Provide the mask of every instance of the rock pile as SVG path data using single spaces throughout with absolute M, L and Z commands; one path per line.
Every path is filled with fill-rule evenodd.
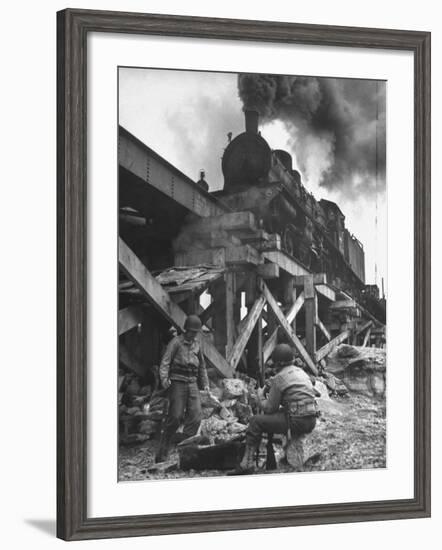
M 140 377 L 133 373 L 125 374 L 120 372 L 119 383 L 119 439 L 121 444 L 139 443 L 147 440 L 153 437 L 160 432 L 162 419 L 166 416 L 167 412 L 168 402 L 164 391 L 154 391 L 150 385 L 142 385 Z
M 250 417 L 253 413 L 257 402 L 256 391 L 256 382 L 253 378 L 236 379 L 225 379 L 221 380 L 219 385 L 213 385 L 208 396 L 205 392 L 201 392 L 203 412 L 203 419 L 200 428 L 201 435 L 207 438 L 212 444 L 225 442 L 234 438 L 245 431 Z
M 385 393 L 386 383 L 386 350 L 379 348 L 361 347 L 345 345 L 340 345 L 327 359 L 327 372 L 335 377 L 343 383 L 350 391 L 376 397 L 383 397 Z

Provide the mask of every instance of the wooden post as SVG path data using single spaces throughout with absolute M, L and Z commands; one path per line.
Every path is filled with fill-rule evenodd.
M 316 348 L 316 335 L 317 313 L 317 297 L 314 285 L 313 275 L 308 275 L 304 277 L 304 294 L 305 302 L 304 300 L 305 314 L 305 327 L 306 347 L 307 351 L 312 358 L 315 358 Z
M 263 377 L 263 366 L 264 362 L 263 357 L 262 318 L 263 320 L 262 311 L 261 311 L 248 343 L 247 350 L 247 366 L 248 374 L 254 378 Z M 254 274 L 250 273 L 247 279 L 246 286 L 246 297 L 245 304 L 249 312 L 256 300 L 258 293 L 257 288 L 260 278 Z
M 211 290 L 212 296 L 212 301 L 214 305 L 212 320 L 214 332 L 214 343 L 217 350 L 224 356 L 225 352 L 227 339 L 226 332 L 226 310 L 225 287 L 224 282 L 214 284 Z
M 226 320 L 225 318 L 226 326 L 226 346 L 225 350 L 226 358 L 230 353 L 235 341 L 235 303 L 236 299 L 235 292 L 235 274 L 229 270 L 226 274 L 225 285 L 225 312 Z
M 290 311 L 290 309 L 296 301 L 297 297 L 297 290 L 295 284 L 295 278 L 286 272 L 282 272 L 282 281 L 283 289 L 282 296 L 284 307 L 284 311 L 286 312 Z M 289 321 L 292 327 L 295 334 L 296 334 L 296 315 L 291 322 Z

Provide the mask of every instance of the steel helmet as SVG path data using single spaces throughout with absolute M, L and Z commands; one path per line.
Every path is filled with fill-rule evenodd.
M 272 354 L 272 358 L 274 363 L 289 363 L 293 361 L 294 354 L 291 347 L 287 344 L 278 344 L 275 348 Z
M 201 321 L 198 316 L 194 315 L 189 315 L 186 319 L 184 325 L 184 329 L 187 330 L 198 331 L 202 328 L 202 324 Z

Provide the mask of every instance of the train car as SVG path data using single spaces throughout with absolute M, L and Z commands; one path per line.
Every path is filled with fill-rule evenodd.
M 224 189 L 214 194 L 233 210 L 250 210 L 257 216 L 263 228 L 272 233 L 281 234 L 282 249 L 313 272 L 327 272 L 330 281 L 344 290 L 351 291 L 353 295 L 360 295 L 365 285 L 365 259 L 362 244 L 345 228 L 345 217 L 336 203 L 323 199 L 319 201 L 302 185 L 300 172 L 293 169 L 292 156 L 285 150 L 272 150 L 267 142 L 261 135 L 258 128 L 259 116 L 255 110 L 245 110 L 245 131 L 230 142 L 224 152 L 222 160 L 222 169 L 224 177 Z

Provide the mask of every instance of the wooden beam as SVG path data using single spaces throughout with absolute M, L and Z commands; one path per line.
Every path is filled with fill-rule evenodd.
M 258 251 L 250 245 L 246 244 L 247 245 L 236 246 L 232 246 L 225 249 L 225 264 L 247 264 L 258 265 L 263 261 Z
M 278 330 L 277 326 L 267 339 L 263 347 L 263 358 L 264 364 L 267 362 L 271 355 L 277 343 Z
M 121 335 L 135 327 L 142 322 L 143 318 L 143 314 L 141 306 L 133 305 L 134 306 L 129 306 L 118 311 L 118 334 Z
M 235 279 L 235 274 L 231 272 L 227 272 L 225 275 L 225 296 L 226 304 L 225 311 L 226 333 L 226 357 L 228 357 L 232 349 L 235 339 L 235 321 L 234 317 L 235 295 L 235 284 L 234 277 Z
M 318 316 L 317 315 L 317 297 L 314 282 L 314 275 L 311 275 L 303 277 L 304 285 L 304 298 L 305 320 L 305 331 L 306 349 L 310 356 L 311 357 L 315 357 L 316 349 L 316 328 Z
M 257 266 L 257 275 L 263 278 L 264 279 L 274 279 L 279 277 L 280 273 L 279 266 L 273 263 L 265 263 L 267 264 L 262 264 Z
M 360 334 L 373 325 L 373 321 L 370 320 L 358 328 L 356 330 L 356 334 L 358 335 Z
M 247 343 L 264 306 L 266 301 L 264 296 L 260 296 L 255 302 L 248 315 L 237 340 L 236 341 L 233 347 L 227 356 L 227 360 L 231 368 L 235 369 L 243 353 Z
M 215 309 L 214 301 L 212 301 L 208 307 L 200 313 L 199 317 L 203 325 L 205 325 L 209 319 L 214 315 Z
M 148 270 L 135 254 L 120 237 L 118 251 L 120 266 L 126 274 L 142 292 L 150 303 L 172 324 L 181 331 L 187 316 L 181 308 L 171 300 L 168 294 L 162 287 L 160 283 L 152 276 Z M 232 370 L 226 361 L 217 351 L 208 340 L 203 347 L 205 356 L 217 371 L 224 377 L 231 377 L 233 373 Z
M 336 346 L 343 342 L 350 336 L 351 332 L 350 330 L 346 330 L 338 335 L 325 345 L 316 352 L 316 361 L 318 362 L 326 357 L 330 352 L 334 350 Z
M 316 291 L 322 296 L 330 301 L 334 302 L 336 299 L 336 293 L 332 288 L 325 284 L 317 284 L 316 286 L 315 284 Z
M 317 320 L 317 325 L 328 341 L 332 340 L 331 339 L 331 336 L 329 332 L 325 326 L 319 318 Z
M 280 250 L 274 250 L 262 252 L 262 256 L 266 259 L 278 265 L 282 269 L 288 273 L 292 275 L 306 275 L 310 272 L 294 259 L 290 256 L 284 252 Z
M 186 316 L 183 310 L 171 300 L 167 292 L 163 289 L 161 285 L 151 274 L 145 266 L 134 253 L 120 237 L 118 251 L 120 266 L 127 275 L 141 291 L 150 303 L 172 324 L 177 328 L 182 330 Z
M 294 285 L 303 287 L 305 283 L 305 277 L 313 277 L 313 283 L 314 285 L 321 284 L 327 284 L 327 277 L 325 273 L 316 273 L 312 274 L 308 273 L 307 274 L 299 276 L 295 276 L 294 279 Z
M 174 257 L 175 266 L 182 267 L 200 265 L 214 265 L 224 267 L 226 263 L 226 248 L 216 248 L 214 249 L 210 249 L 194 250 L 186 252 L 177 252 Z
M 366 347 L 371 335 L 371 327 L 369 327 L 364 337 L 364 338 L 363 342 L 362 347 Z
M 292 324 L 296 317 L 299 312 L 304 304 L 304 291 L 302 291 L 290 309 L 287 313 L 286 317 L 289 324 Z
M 263 282 L 263 292 L 268 304 L 272 310 L 278 322 L 281 326 L 287 337 L 298 352 L 311 372 L 316 376 L 318 372 L 315 364 L 303 345 L 296 335 L 292 331 L 291 327 L 275 299 L 267 287 Z
M 197 234 L 207 234 L 210 232 L 222 230 L 228 231 L 243 230 L 248 230 L 252 233 L 258 229 L 256 223 L 255 218 L 253 213 L 249 211 L 242 211 L 237 212 L 233 212 L 201 219 L 194 223 L 187 226 L 186 228 L 186 232 Z
M 350 299 L 348 300 L 342 300 L 336 301 L 332 304 L 330 305 L 330 309 L 349 309 L 356 308 L 358 307 L 354 299 Z

